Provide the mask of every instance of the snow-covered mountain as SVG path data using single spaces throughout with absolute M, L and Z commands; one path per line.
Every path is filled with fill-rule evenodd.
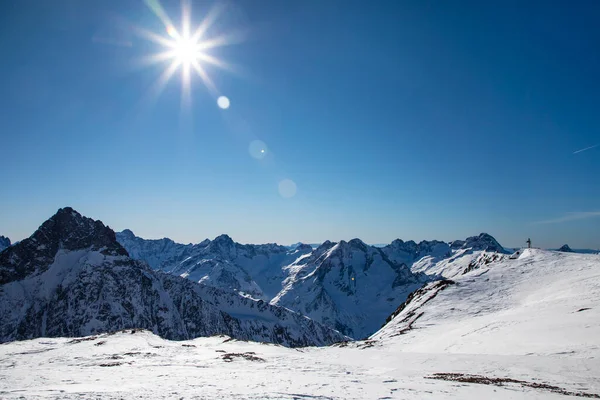
M 481 233 L 480 235 L 470 237 L 465 240 L 458 240 L 448 243 L 437 241 L 423 241 L 417 244 L 413 241 L 404 242 L 398 239 L 394 241 L 389 245 L 382 248 L 385 254 L 393 261 L 409 266 L 414 273 L 422 272 L 432 276 L 442 276 L 448 278 L 464 273 L 468 268 L 472 268 L 482 254 L 508 254 L 507 250 L 500 245 L 492 236 L 486 233 Z
M 176 244 L 169 239 L 147 240 L 137 237 L 128 229 L 117 234 L 117 239 L 133 257 L 150 263 L 154 268 L 220 289 L 233 290 L 245 296 L 268 301 L 272 304 L 283 306 L 308 316 L 346 334 L 359 339 L 375 332 L 387 317 L 411 292 L 430 280 L 461 274 L 487 261 L 482 254 L 505 253 L 504 248 L 491 236 L 485 233 L 462 240 L 449 243 L 439 241 L 405 242 L 399 239 L 384 247 L 369 246 L 358 239 L 336 243 L 327 241 L 315 249 L 311 246 L 299 243 L 289 247 L 274 244 L 256 245 L 244 245 L 234 242 L 227 234 L 195 245 Z
M 320 399 L 343 400 L 384 399 L 497 399 L 506 400 L 600 398 L 600 287 L 598 283 L 600 256 L 533 250 L 521 251 L 516 259 L 500 253 L 480 252 L 478 257 L 497 258 L 452 280 L 435 281 L 416 292 L 390 317 L 390 322 L 368 340 L 298 350 L 258 343 L 237 341 L 221 336 L 178 342 L 164 340 L 147 331 L 127 331 L 72 340 L 67 338 L 41 339 L 10 343 L 0 346 L 0 396 L 5 399 L 151 398 L 155 399 L 194 398 L 201 392 L 202 399 Z
M 241 297 L 235 293 L 196 284 L 186 279 L 152 270 L 146 263 L 130 258 L 126 250 L 116 241 L 115 233 L 101 222 L 86 218 L 70 208 L 62 208 L 30 237 L 0 253 L 0 342 L 40 337 L 67 336 L 80 336 L 129 328 L 148 329 L 168 339 L 183 339 L 220 334 L 224 334 L 241 339 L 279 343 L 290 346 L 325 345 L 344 339 L 341 334 L 294 312 L 259 301 Z
M 170 239 L 166 238 L 155 240 L 144 239 L 137 237 L 131 230 L 127 229 L 120 232 L 116 233 L 116 239 L 127 251 L 131 258 L 145 261 L 148 265 L 154 269 L 161 269 L 165 265 L 171 265 L 179 262 L 188 257 L 194 247 L 202 247 L 204 242 L 197 245 L 177 243 Z
M 0 252 L 11 245 L 11 242 L 9 238 L 4 236 L 0 235 Z
M 282 288 L 282 282 L 285 278 L 282 267 L 293 262 L 299 257 L 313 251 L 310 246 L 301 244 L 292 249 L 275 244 L 256 245 L 235 243 L 228 235 L 221 235 L 211 241 L 207 240 L 195 245 L 178 244 L 169 239 L 148 240 L 137 237 L 129 230 L 117 233 L 117 239 L 133 258 L 146 261 L 154 268 L 214 287 L 238 292 L 256 299 L 271 300 Z
M 304 256 L 285 268 L 288 275 L 284 282 L 284 288 L 271 302 L 297 311 L 355 338 L 366 337 L 380 327 L 386 316 L 413 291 L 429 279 L 423 274 L 413 274 L 407 266 L 391 261 L 381 249 L 367 245 L 359 239 L 336 243 L 325 242 L 313 252 Z

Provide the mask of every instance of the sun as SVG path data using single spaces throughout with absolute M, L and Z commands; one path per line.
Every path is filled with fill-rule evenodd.
M 181 38 L 175 42 L 173 51 L 173 55 L 176 61 L 181 64 L 189 66 L 194 62 L 198 62 L 199 58 L 199 54 L 198 45 L 194 41 L 189 38 Z
M 207 32 L 217 17 L 220 9 L 214 7 L 191 33 L 191 8 L 189 2 L 185 0 L 182 1 L 182 11 L 181 26 L 178 30 L 158 0 L 145 0 L 146 4 L 165 26 L 165 35 L 153 32 L 143 28 L 135 27 L 136 31 L 140 36 L 157 44 L 161 47 L 160 51 L 146 57 L 141 61 L 149 65 L 161 63 L 165 63 L 165 68 L 153 87 L 154 96 L 158 96 L 171 78 L 177 71 L 181 71 L 182 89 L 182 101 L 188 103 L 191 99 L 191 75 L 192 71 L 200 77 L 206 87 L 214 97 L 219 97 L 220 94 L 207 72 L 207 66 L 213 66 L 223 69 L 232 70 L 231 66 L 208 53 L 212 49 L 231 44 L 240 39 L 235 35 L 222 35 L 210 38 L 206 37 Z

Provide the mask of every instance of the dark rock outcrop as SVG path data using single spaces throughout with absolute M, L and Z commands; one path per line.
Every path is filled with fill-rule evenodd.
M 7 237 L 0 235 L 0 252 L 5 249 L 11 246 L 11 240 Z
M 558 251 L 563 252 L 573 252 L 573 250 L 566 244 L 563 245 L 563 246 L 558 249 Z
M 84 217 L 70 207 L 66 207 L 58 210 L 56 214 L 42 224 L 34 234 L 0 253 L 0 285 L 16 280 L 20 280 L 30 275 L 43 273 L 53 261 L 55 256 L 59 249 L 69 250 L 86 249 L 93 251 L 98 251 L 104 255 L 127 256 L 127 252 L 116 240 L 115 233 L 101 222 Z

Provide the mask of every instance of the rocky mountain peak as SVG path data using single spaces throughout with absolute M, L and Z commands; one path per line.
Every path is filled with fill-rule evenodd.
M 352 247 L 355 248 L 363 249 L 361 250 L 366 251 L 367 246 L 361 239 L 355 238 L 351 240 L 347 243 Z
M 11 240 L 7 237 L 0 235 L 0 251 L 4 250 L 6 248 L 10 247 L 11 244 Z
M 495 238 L 490 235 L 486 233 L 481 233 L 480 235 L 467 238 L 465 242 L 461 247 L 467 249 L 465 248 L 470 248 L 473 250 L 480 250 L 492 252 L 497 252 L 504 253 L 505 251 L 503 247 L 497 242 Z
M 234 244 L 234 242 L 230 236 L 226 234 L 222 234 L 218 236 L 212 241 L 212 243 L 220 245 L 225 245 L 229 246 Z
M 389 246 L 395 250 L 398 251 L 398 250 L 403 251 L 410 253 L 413 253 L 417 251 L 417 249 L 418 245 L 412 240 L 411 240 L 404 242 L 403 240 L 399 239 L 395 239 Z
M 127 256 L 127 251 L 117 242 L 115 234 L 110 228 L 99 221 L 84 217 L 69 206 L 58 210 L 56 214 L 43 223 L 30 237 L 12 246 L 0 254 L 0 284 L 22 279 L 29 275 L 43 272 L 53 261 L 56 254 L 60 249 L 69 250 L 88 249 L 102 252 L 104 255 Z
M 573 252 L 573 250 L 567 245 L 569 244 L 564 244 L 563 246 L 558 249 L 558 251 L 563 252 Z
M 204 240 L 196 245 L 196 246 L 200 247 L 204 247 L 208 245 L 211 241 L 208 239 L 204 239 Z
M 136 238 L 136 235 L 129 229 L 124 229 L 123 231 L 119 232 L 119 234 L 126 238 L 132 239 Z
M 312 252 L 313 248 L 310 245 L 302 243 L 298 243 L 295 248 L 296 251 L 303 252 Z
M 120 255 L 128 255 L 124 248 L 117 243 L 115 232 L 99 220 L 95 220 L 83 216 L 69 206 L 58 210 L 56 214 L 42 224 L 34 234 L 29 239 L 35 241 L 38 245 L 43 245 L 71 250 L 90 248 L 94 250 L 103 250 L 105 254 Z
M 336 245 L 336 243 L 328 240 L 327 240 L 320 245 L 319 245 L 315 251 L 315 254 L 320 254 Z

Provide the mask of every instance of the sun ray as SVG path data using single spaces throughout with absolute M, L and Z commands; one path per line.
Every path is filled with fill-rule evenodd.
M 200 23 L 192 32 L 191 19 L 192 13 L 190 0 L 181 0 L 181 30 L 177 29 L 158 0 L 144 0 L 146 4 L 165 26 L 166 36 L 138 27 L 134 30 L 141 37 L 155 43 L 163 48 L 162 51 L 143 57 L 140 61 L 142 65 L 151 65 L 171 61 L 153 85 L 151 92 L 152 96 L 158 97 L 177 70 L 181 70 L 181 105 L 187 107 L 191 105 L 191 99 L 192 71 L 200 78 L 205 86 L 212 95 L 216 97 L 220 94 L 204 66 L 211 65 L 229 71 L 234 71 L 233 66 L 206 52 L 208 50 L 240 42 L 243 36 L 238 32 L 234 34 L 223 34 L 210 38 L 204 38 L 222 11 L 222 6 L 213 6 Z
M 222 6 L 218 6 L 214 5 L 202 21 L 192 36 L 192 41 L 199 42 L 207 30 L 209 29 L 220 14 L 222 10 Z
M 163 46 L 171 48 L 175 46 L 175 42 L 148 30 L 143 28 L 138 27 L 134 27 L 134 30 L 141 36 L 147 39 Z
M 191 87 L 190 64 L 183 64 L 182 67 L 182 83 L 181 100 L 181 104 L 182 108 L 188 108 L 191 104 Z
M 191 65 L 195 70 L 202 80 L 204 84 L 211 93 L 215 96 L 219 93 L 216 87 L 211 79 L 206 72 L 197 61 L 193 61 Z
M 164 62 L 169 60 L 173 60 L 174 56 L 174 50 L 168 50 L 163 52 L 148 55 L 140 58 L 137 63 L 142 66 L 152 65 Z
M 166 28 L 175 26 L 174 25 L 171 20 L 158 0 L 143 0 L 146 4 L 155 15 L 159 18 Z
M 177 70 L 179 68 L 180 64 L 178 60 L 173 60 L 167 69 L 165 69 L 158 79 L 154 84 L 151 90 L 151 98 L 158 98 L 164 89 L 167 83 Z
M 242 41 L 244 36 L 242 32 L 238 32 L 234 33 L 224 34 L 211 39 L 199 42 L 199 50 L 207 50 L 213 48 L 226 46 L 231 45 L 238 43 Z
M 184 39 L 188 39 L 190 38 L 190 34 L 191 4 L 190 6 L 189 0 L 182 0 L 182 34 L 181 34 Z
M 198 60 L 211 64 L 220 68 L 226 70 L 233 72 L 234 68 L 229 64 L 215 57 L 200 52 L 198 55 Z

